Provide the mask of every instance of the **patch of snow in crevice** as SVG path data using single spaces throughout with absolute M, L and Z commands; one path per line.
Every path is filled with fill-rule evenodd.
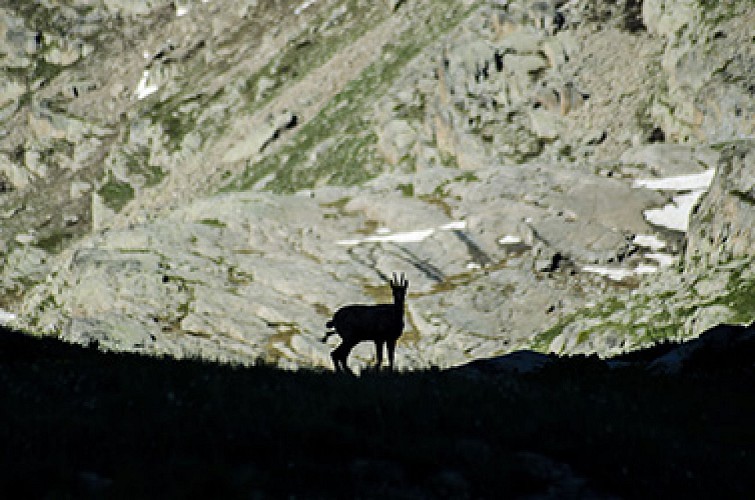
M 307 0 L 300 5 L 294 11 L 295 15 L 299 15 L 305 10 L 315 3 L 316 0 Z
M 584 266 L 582 269 L 583 271 L 604 276 L 614 281 L 620 281 L 638 274 L 650 274 L 658 271 L 657 267 L 645 264 L 642 264 L 633 269 L 620 268 L 614 267 L 590 265 Z
M 0 309 L 0 325 L 9 326 L 15 322 L 17 318 L 16 314 Z
M 633 241 L 634 244 L 643 247 L 648 248 L 655 251 L 660 250 L 666 247 L 666 242 L 662 240 L 655 235 L 649 235 L 639 234 L 634 236 Z
M 377 234 L 360 239 L 341 240 L 337 242 L 338 245 L 351 246 L 357 245 L 363 243 L 371 243 L 375 242 L 380 243 L 384 242 L 401 243 L 409 243 L 420 242 L 432 235 L 436 230 L 431 228 L 427 229 L 403 232 L 383 234 Z
M 374 235 L 371 235 L 364 238 L 340 240 L 335 243 L 344 246 L 353 246 L 364 243 L 416 243 L 424 240 L 439 230 L 445 231 L 462 229 L 466 227 L 466 221 L 453 221 L 436 228 L 429 228 L 411 231 L 399 232 L 393 233 L 388 227 L 381 227 L 376 230 Z
M 708 190 L 715 174 L 715 167 L 700 173 L 656 179 L 640 179 L 634 181 L 633 187 L 672 191 L 687 192 L 673 197 L 673 202 L 662 207 L 644 211 L 644 216 L 650 223 L 686 233 L 689 223 L 689 217 L 692 208 L 703 194 Z
M 651 274 L 656 272 L 660 269 L 656 266 L 651 265 L 647 264 L 640 264 L 634 269 L 634 273 L 637 274 Z
M 461 230 L 466 228 L 466 221 L 461 220 L 463 221 L 455 221 L 445 224 L 441 226 L 440 227 L 441 230 Z
M 505 235 L 498 240 L 498 243 L 502 245 L 509 245 L 522 243 L 522 239 L 517 236 L 509 235 Z
M 187 14 L 190 10 L 188 5 L 181 5 L 175 4 L 176 10 L 176 15 L 177 17 L 181 17 Z
M 135 93 L 136 97 L 140 100 L 145 98 L 158 90 L 160 88 L 156 85 L 148 85 L 149 74 L 149 70 L 144 70 L 142 77 L 137 86 Z
M 662 253 L 652 252 L 654 253 L 648 253 L 643 256 L 649 259 L 654 260 L 659 263 L 657 264 L 662 268 L 671 266 L 677 261 L 677 257 L 673 255 Z
M 607 277 L 612 280 L 619 281 L 634 275 L 634 271 L 630 269 L 616 268 L 601 266 L 589 265 L 582 267 L 583 271 L 596 274 Z
M 661 208 L 649 209 L 643 212 L 644 216 L 649 223 L 660 226 L 679 231 L 686 232 L 688 228 L 691 210 L 705 192 L 702 188 L 691 192 L 673 197 L 673 202 L 668 204 Z
M 655 179 L 639 179 L 634 181 L 633 187 L 639 188 L 642 187 L 650 189 L 680 191 L 707 189 L 710 185 L 715 174 L 715 168 L 711 168 L 701 173 Z

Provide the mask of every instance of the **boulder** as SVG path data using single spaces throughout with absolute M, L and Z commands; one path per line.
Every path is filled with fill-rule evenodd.
M 0 81 L 0 112 L 4 112 L 2 110 L 10 105 L 17 103 L 19 97 L 23 95 L 26 91 L 26 87 L 21 83 L 15 80 L 3 77 Z
M 632 246 L 631 241 L 626 234 L 603 226 L 593 221 L 571 221 L 558 218 L 548 218 L 530 224 L 532 231 L 531 240 L 537 244 L 544 245 L 549 255 L 558 254 L 567 259 L 578 262 L 592 263 L 621 262 L 627 255 Z
M 621 155 L 620 161 L 626 165 L 639 164 L 654 175 L 661 177 L 670 177 L 700 172 L 713 167 L 717 164 L 719 153 L 715 150 L 706 145 L 668 144 L 659 143 L 642 145 L 629 148 Z
M 31 179 L 29 170 L 9 159 L 6 155 L 0 154 L 0 172 L 10 183 L 13 188 L 21 190 L 25 189 L 30 183 Z
M 676 35 L 682 27 L 694 23 L 699 17 L 698 4 L 695 0 L 645 0 L 642 4 L 642 20 L 647 29 L 651 34 L 668 37 Z
M 393 120 L 380 129 L 378 136 L 377 148 L 389 164 L 396 166 L 411 150 L 417 139 L 417 135 L 413 128 L 405 121 L 401 120 Z

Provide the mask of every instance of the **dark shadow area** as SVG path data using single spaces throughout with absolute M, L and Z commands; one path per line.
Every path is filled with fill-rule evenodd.
M 560 358 L 525 352 L 448 371 L 432 370 L 408 373 L 368 373 L 358 378 L 324 371 L 285 372 L 264 365 L 248 368 L 102 352 L 0 329 L 0 490 L 31 498 L 46 497 L 101 498 L 250 498 L 285 497 L 322 498 L 515 498 L 535 495 L 556 498 L 605 497 L 745 497 L 755 490 L 755 421 L 753 327 L 723 327 L 704 335 L 698 350 L 671 375 L 647 367 L 673 350 L 664 348 L 644 359 L 640 352 L 610 363 L 593 357 Z M 733 342 L 734 353 L 725 347 L 724 334 Z

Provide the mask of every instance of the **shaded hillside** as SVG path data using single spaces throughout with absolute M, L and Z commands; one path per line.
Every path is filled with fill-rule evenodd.
M 707 369 L 703 364 L 674 376 L 653 375 L 638 364 L 612 369 L 596 358 L 554 358 L 540 369 L 524 374 L 484 374 L 478 369 L 366 375 L 357 378 L 312 371 L 287 372 L 264 366 L 247 368 L 107 353 L 3 330 L 0 334 L 0 488 L 27 497 L 157 498 L 218 496 L 229 498 L 306 497 L 514 498 L 534 495 L 559 497 L 744 496 L 755 488 L 755 436 L 752 429 L 755 407 L 750 391 L 755 380 L 752 358 L 718 359 L 727 370 Z

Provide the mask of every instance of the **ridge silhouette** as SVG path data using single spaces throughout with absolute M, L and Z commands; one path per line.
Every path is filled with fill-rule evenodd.
M 103 352 L 50 337 L 33 337 L 0 326 L 0 492 L 23 492 L 24 498 L 139 498 L 156 491 L 164 498 L 221 497 L 300 497 L 344 498 L 363 497 L 490 498 L 551 497 L 562 498 L 749 498 L 755 490 L 753 467 L 755 404 L 751 394 L 755 376 L 755 325 L 711 328 L 700 348 L 673 373 L 648 369 L 668 348 L 639 352 L 617 364 L 594 356 L 550 357 L 544 367 L 523 373 L 487 363 L 470 366 L 471 371 L 427 369 L 386 374 L 367 373 L 361 378 L 337 376 L 314 368 L 294 372 L 262 364 L 246 367 L 197 359 L 146 356 L 134 353 Z
M 326 342 L 330 335 L 336 334 L 341 337 L 342 343 L 332 351 L 331 356 L 336 371 L 342 371 L 352 373 L 347 364 L 347 359 L 354 346 L 363 341 L 374 341 L 376 348 L 376 368 L 380 369 L 383 358 L 383 345 L 387 347 L 389 368 L 393 371 L 394 361 L 394 354 L 396 342 L 403 332 L 404 324 L 404 307 L 407 290 L 409 284 L 402 273 L 399 279 L 394 272 L 390 281 L 394 302 L 390 304 L 383 304 L 367 305 L 357 304 L 344 306 L 337 310 L 332 319 L 326 323 L 326 327 L 332 329 L 326 333 L 321 341 Z

